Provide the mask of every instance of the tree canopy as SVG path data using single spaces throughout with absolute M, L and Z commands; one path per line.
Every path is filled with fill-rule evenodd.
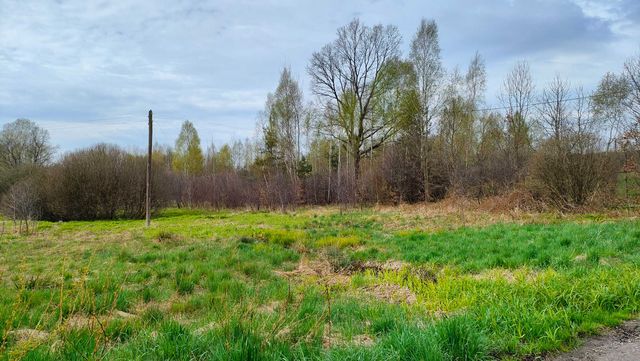
M 200 138 L 193 124 L 188 120 L 183 123 L 179 136 L 176 141 L 175 146 L 173 162 L 173 167 L 175 171 L 188 175 L 198 175 L 202 174 L 204 167 L 204 158 L 200 144 Z
M 24 165 L 36 165 L 40 166 L 48 164 L 52 160 L 55 149 L 50 143 L 50 139 L 48 131 L 39 127 L 32 120 L 20 118 L 10 123 L 5 124 L 0 132 L 0 166 L 11 168 L 15 168 Z

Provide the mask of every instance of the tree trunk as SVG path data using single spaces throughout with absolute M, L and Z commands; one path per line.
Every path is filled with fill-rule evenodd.
M 429 202 L 431 198 L 430 194 L 429 173 L 429 167 L 427 149 L 427 139 L 426 135 L 421 142 L 421 155 L 420 159 L 422 164 L 423 178 L 423 183 L 424 201 Z
M 353 162 L 354 170 L 354 177 L 355 199 L 355 203 L 359 203 L 361 199 L 360 188 L 359 180 L 360 178 L 360 167 L 361 155 L 359 149 L 354 152 L 353 156 L 354 164 Z

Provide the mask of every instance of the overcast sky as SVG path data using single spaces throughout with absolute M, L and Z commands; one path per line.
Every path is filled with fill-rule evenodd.
M 301 83 L 307 99 L 312 100 L 305 68 L 312 53 L 335 38 L 336 29 L 356 17 L 369 24 L 396 24 L 403 37 L 402 51 L 407 54 L 410 42 L 421 18 L 435 19 L 439 25 L 443 62 L 450 69 L 457 65 L 464 69 L 475 52 L 479 51 L 486 60 L 488 77 L 487 106 L 497 105 L 497 94 L 503 78 L 517 60 L 528 60 L 538 90 L 557 73 L 590 91 L 607 71 L 620 72 L 625 59 L 640 52 L 640 0 L 414 0 L 330 0 L 326 1 L 280 0 L 243 1 L 239 0 L 192 1 L 178 0 L 131 1 L 52 0 L 0 0 L 0 125 L 21 118 L 28 118 L 49 129 L 53 143 L 65 151 L 99 142 L 115 143 L 130 148 L 145 148 L 147 109 L 154 109 L 157 142 L 173 144 L 183 120 L 188 119 L 195 123 L 204 144 L 219 144 L 253 135 L 258 112 L 263 109 L 266 94 L 275 89 L 282 66 L 289 66 Z

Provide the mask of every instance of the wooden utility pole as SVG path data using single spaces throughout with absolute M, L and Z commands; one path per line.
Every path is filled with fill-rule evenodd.
M 152 141 L 153 135 L 152 116 L 152 110 L 149 110 L 148 117 L 148 155 L 147 160 L 146 183 L 146 227 L 149 227 L 151 218 L 150 209 L 150 187 L 151 179 L 152 157 Z

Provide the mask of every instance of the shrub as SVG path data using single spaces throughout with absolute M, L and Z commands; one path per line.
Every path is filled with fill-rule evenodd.
M 606 154 L 597 152 L 593 148 L 582 152 L 574 152 L 567 149 L 568 145 L 564 144 L 558 145 L 553 142 L 549 142 L 542 147 L 533 158 L 531 169 L 531 178 L 530 187 L 534 193 L 549 203 L 561 209 L 571 209 L 588 204 L 599 191 L 610 190 L 615 183 L 617 163 Z
M 20 231 L 23 231 L 23 221 L 26 232 L 29 232 L 30 223 L 39 219 L 41 212 L 41 205 L 39 192 L 35 182 L 31 179 L 25 179 L 13 185 L 2 198 L 0 205 L 0 212 L 15 222 L 19 222 Z
M 55 166 L 49 170 L 46 184 L 47 192 L 45 217 L 52 220 L 81 220 L 112 219 L 120 217 L 131 218 L 140 218 L 144 216 L 145 210 L 146 178 L 146 157 L 130 154 L 115 146 L 101 144 L 90 148 L 69 153 Z M 164 203 L 166 189 L 161 164 L 156 164 L 152 182 L 152 205 L 155 210 Z

